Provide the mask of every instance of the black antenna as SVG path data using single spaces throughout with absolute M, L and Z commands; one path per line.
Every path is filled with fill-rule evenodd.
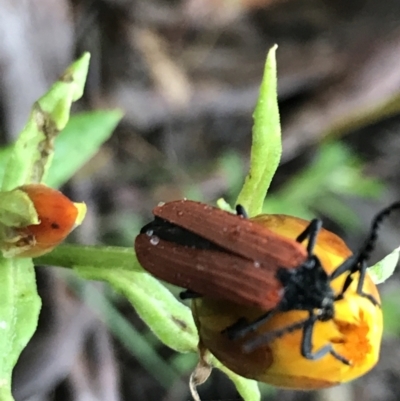
M 370 258 L 371 253 L 374 251 L 378 237 L 378 232 L 382 223 L 391 213 L 393 211 L 400 208 L 400 201 L 397 201 L 385 208 L 375 216 L 371 225 L 370 233 L 359 253 L 358 258 L 358 263 L 362 263 Z

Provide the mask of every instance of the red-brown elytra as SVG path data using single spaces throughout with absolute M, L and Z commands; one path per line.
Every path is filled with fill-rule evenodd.
M 255 219 L 246 219 L 243 209 L 239 206 L 235 215 L 199 202 L 182 200 L 166 203 L 153 209 L 154 221 L 144 226 L 135 241 L 135 249 L 139 261 L 144 268 L 158 278 L 187 289 L 183 294 L 184 298 L 200 296 L 230 301 L 239 305 L 257 307 L 265 311 L 259 318 L 253 321 L 242 319 L 225 330 L 230 339 L 242 338 L 248 333 L 257 329 L 277 313 L 295 310 L 308 311 L 307 318 L 245 345 L 250 353 L 264 342 L 274 339 L 294 330 L 303 329 L 301 352 L 306 359 L 319 359 L 329 353 L 344 364 L 349 364 L 348 360 L 335 352 L 330 343 L 316 351 L 312 351 L 312 336 L 314 324 L 318 321 L 327 321 L 333 318 L 335 302 L 341 299 L 351 284 L 356 272 L 358 277 L 357 294 L 367 298 L 374 304 L 379 304 L 372 295 L 363 293 L 363 285 L 367 266 L 366 262 L 375 245 L 379 225 L 391 211 L 400 207 L 398 202 L 381 211 L 374 219 L 369 237 L 360 251 L 355 255 L 349 257 L 332 272 L 327 274 L 313 250 L 323 223 L 315 218 L 295 240 L 277 234 L 262 225 Z M 331 287 L 330 282 L 343 274 L 346 278 L 341 291 L 336 294 Z
M 189 290 L 194 293 L 218 299 L 225 299 L 240 304 L 259 307 L 266 310 L 275 308 L 282 297 L 283 286 L 275 276 L 279 265 L 288 269 L 297 267 L 307 260 L 307 251 L 300 243 L 284 238 L 240 215 L 236 215 L 198 202 L 182 200 L 167 203 L 154 209 L 155 221 L 143 227 L 135 242 L 135 249 L 139 261 L 145 269 L 158 278 Z

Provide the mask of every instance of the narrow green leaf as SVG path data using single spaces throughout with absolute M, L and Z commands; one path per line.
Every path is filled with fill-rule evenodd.
M 221 198 L 216 201 L 218 207 L 223 210 L 232 213 L 236 213 L 235 211 L 225 199 Z
M 277 95 L 277 81 L 276 62 L 275 55 L 277 46 L 274 46 L 269 52 L 266 63 L 259 96 L 254 114 L 254 122 L 252 136 L 251 161 L 250 170 L 247 176 L 243 187 L 237 199 L 237 204 L 243 205 L 248 213 L 250 217 L 261 213 L 264 200 L 271 181 L 279 164 L 282 151 L 280 122 Z
M 52 87 L 47 93 L 34 104 L 28 121 L 15 144 L 7 164 L 1 190 L 6 191 L 27 183 L 42 181 L 50 165 L 54 151 L 54 138 L 65 126 L 69 117 L 71 103 L 79 98 L 82 94 L 89 63 L 89 54 L 85 53 L 81 58 L 71 65 L 60 79 Z
M 196 327 L 195 327 L 190 309 L 181 303 L 156 279 L 144 271 L 139 272 L 137 267 L 133 270 L 99 268 L 88 266 L 76 266 L 75 271 L 82 277 L 87 279 L 104 281 L 108 283 L 118 292 L 125 296 L 131 303 L 139 315 L 161 341 L 169 347 L 179 352 L 191 352 L 196 351 L 198 340 Z
M 65 267 L 72 267 L 83 278 L 87 279 L 104 281 L 111 285 L 115 291 L 119 292 L 129 300 L 140 316 L 160 340 L 169 347 L 179 352 L 197 352 L 198 337 L 190 309 L 177 300 L 157 279 L 145 272 L 138 262 L 132 248 L 83 246 L 62 244 L 50 253 L 35 259 L 36 263 L 43 265 L 55 265 Z M 259 392 L 256 382 L 249 380 L 237 375 L 222 365 L 214 357 L 215 365 L 227 374 L 233 381 L 239 392 L 246 401 L 256 401 L 260 399 Z M 89 262 L 93 266 L 88 266 Z
M 261 401 L 261 396 L 257 381 L 247 379 L 243 377 L 238 375 L 227 368 L 220 362 L 216 358 L 212 358 L 213 365 L 225 373 L 230 379 L 234 384 L 238 392 L 245 401 Z
M 181 352 L 197 351 L 198 337 L 190 309 L 177 300 L 167 288 L 142 268 L 137 260 L 133 248 L 87 246 L 62 244 L 49 253 L 35 259 L 35 263 L 43 265 L 54 265 L 62 267 L 73 268 L 82 277 L 87 279 L 104 281 L 110 284 L 115 290 L 123 295 L 130 301 L 141 317 L 161 340 L 170 347 Z
M 119 311 L 108 299 L 93 286 L 84 284 L 76 278 L 72 283 L 73 289 L 77 291 L 82 299 L 98 314 L 101 320 L 105 322 L 108 328 L 121 343 L 140 363 L 148 372 L 152 376 L 166 389 L 170 388 L 179 378 L 179 373 L 175 370 L 159 355 L 150 342 L 146 340 L 145 336 L 136 329 Z
M 400 251 L 400 247 L 395 249 L 388 255 L 376 264 L 368 269 L 368 271 L 374 283 L 377 284 L 383 283 L 385 281 L 393 274 L 396 267 L 399 261 Z
M 36 288 L 35 273 L 33 267 L 32 259 L 6 259 L 0 256 L 0 286 L 1 290 L 0 307 L 0 401 L 8 401 L 13 399 L 11 395 L 11 380 L 12 370 L 17 361 L 19 356 L 36 329 L 41 303 Z
M 12 144 L 0 147 L 0 182 L 2 182 L 7 164 L 8 161 L 12 153 L 13 149 L 13 145 Z
M 22 227 L 33 224 L 38 224 L 39 222 L 38 216 L 33 204 L 26 192 L 19 190 L 12 190 L 14 191 L 0 192 L 0 223 L 6 227 Z M 4 238 L 3 237 L 1 229 L 0 230 L 0 239 Z
M 124 114 L 119 110 L 112 110 L 110 111 L 95 111 L 82 113 L 72 116 L 65 128 L 57 137 L 55 141 L 57 152 L 55 153 L 52 165 L 45 180 L 48 185 L 54 187 L 59 187 L 72 177 L 76 171 L 80 168 L 92 157 L 93 157 L 100 147 L 111 135 L 116 126 Z

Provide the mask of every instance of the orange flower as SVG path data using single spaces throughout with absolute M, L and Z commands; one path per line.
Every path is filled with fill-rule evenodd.
M 317 321 L 313 329 L 312 342 L 314 351 L 330 343 L 335 351 L 349 361 L 350 365 L 345 364 L 330 354 L 316 360 L 307 359 L 301 355 L 302 329 L 287 333 L 263 345 L 248 354 L 243 349 L 243 345 L 263 334 L 282 328 L 307 318 L 308 314 L 304 311 L 279 312 L 254 332 L 240 339 L 231 341 L 221 332 L 242 318 L 253 321 L 266 312 L 262 309 L 237 305 L 231 302 L 220 300 L 216 301 L 206 297 L 193 299 L 192 310 L 202 344 L 207 348 L 227 367 L 242 376 L 286 388 L 309 390 L 328 387 L 357 378 L 370 370 L 378 361 L 383 325 L 381 309 L 368 299 L 357 294 L 357 275 L 354 275 L 354 280 L 344 294 L 344 298 L 334 303 L 335 309 L 334 318 L 325 322 Z M 322 229 L 318 236 L 314 252 L 320 258 L 322 266 L 329 274 L 352 254 L 340 238 L 326 230 Z M 306 227 L 310 222 L 293 217 L 280 215 L 260 215 L 252 220 L 287 238 L 295 239 Z M 379 301 L 379 294 L 375 285 L 367 274 L 364 284 L 363 290 Z M 340 293 L 347 274 L 343 274 L 331 282 L 331 286 L 335 293 Z

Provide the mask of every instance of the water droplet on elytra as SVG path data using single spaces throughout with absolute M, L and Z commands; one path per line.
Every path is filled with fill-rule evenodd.
M 152 245 L 156 245 L 158 244 L 160 240 L 159 237 L 155 236 L 153 236 L 150 238 L 150 242 Z

